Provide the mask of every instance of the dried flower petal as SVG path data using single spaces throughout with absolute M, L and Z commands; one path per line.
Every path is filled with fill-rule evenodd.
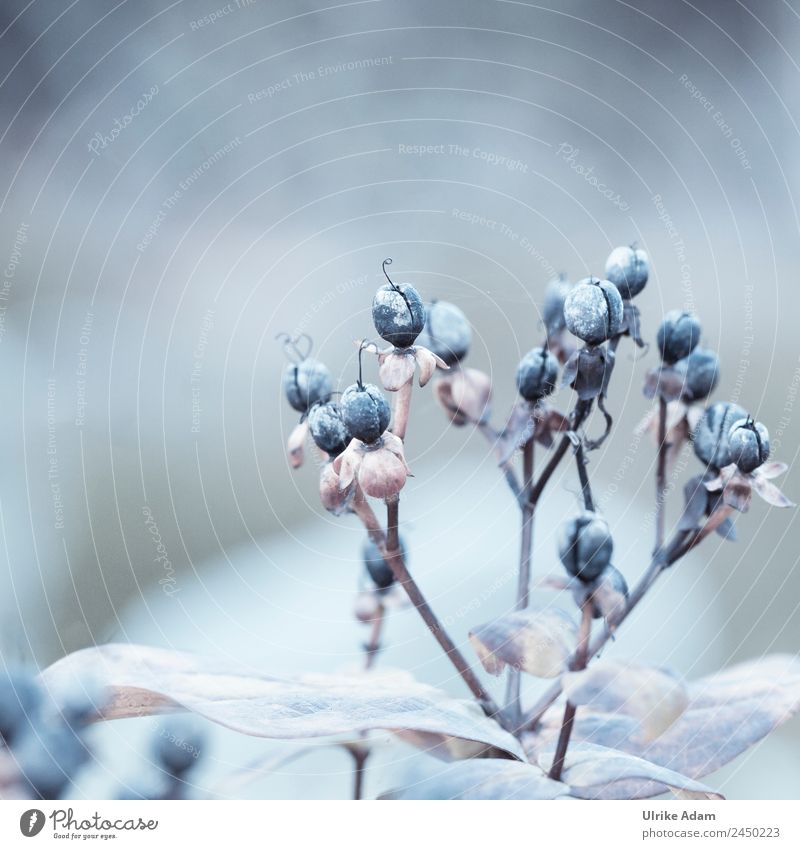
M 770 482 L 764 475 L 756 474 L 753 475 L 753 487 L 759 496 L 767 503 L 773 506 L 784 508 L 797 506 L 793 502 L 784 495 L 779 488 Z
M 397 391 L 412 380 L 416 362 L 412 348 L 401 351 L 393 350 L 389 352 L 384 352 L 379 355 L 380 366 L 379 374 L 383 387 L 388 391 Z
M 375 498 L 386 499 L 400 492 L 406 483 L 408 472 L 404 461 L 385 447 L 375 449 L 362 452 L 357 474 L 358 481 L 361 487 L 366 494 Z

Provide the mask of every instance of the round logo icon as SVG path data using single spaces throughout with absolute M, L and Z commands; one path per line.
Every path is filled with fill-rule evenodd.
M 35 809 L 29 809 L 22 814 L 20 818 L 20 830 L 22 834 L 28 837 L 32 837 L 38 835 L 42 830 L 45 824 L 45 815 L 41 810 Z

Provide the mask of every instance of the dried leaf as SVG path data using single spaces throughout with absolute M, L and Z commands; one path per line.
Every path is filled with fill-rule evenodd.
M 738 511 L 743 513 L 748 511 L 752 497 L 752 487 L 750 482 L 741 475 L 733 475 L 723 489 L 723 499 L 724 503 Z
M 722 799 L 720 794 L 691 778 L 644 759 L 621 751 L 590 743 L 576 743 L 572 742 L 567 752 L 562 780 L 569 785 L 571 794 L 581 799 L 615 799 L 648 798 L 672 790 L 695 794 L 693 798 Z M 539 762 L 543 769 L 549 769 L 553 756 L 553 749 L 539 753 Z
M 477 369 L 457 368 L 437 382 L 434 389 L 437 400 L 450 415 L 453 423 L 459 426 L 472 422 L 480 422 L 488 418 L 491 395 L 491 381 L 487 375 Z
M 636 721 L 620 714 L 606 714 L 578 711 L 572 739 L 597 743 L 643 757 L 652 762 L 694 778 L 700 778 L 724 766 L 800 711 L 800 659 L 790 655 L 775 655 L 740 664 L 692 683 L 689 688 L 690 705 L 673 726 L 649 745 L 636 740 Z M 542 724 L 540 740 L 554 741 L 560 729 L 563 710 L 554 707 L 546 716 Z
M 308 434 L 309 428 L 308 420 L 306 418 L 294 427 L 287 441 L 287 452 L 292 469 L 296 469 L 301 467 L 304 461 L 304 445 Z
M 585 706 L 601 713 L 621 713 L 632 717 L 639 722 L 639 738 L 643 741 L 650 741 L 658 737 L 672 725 L 688 706 L 688 694 L 684 683 L 674 675 L 666 671 L 649 667 L 612 661 L 601 661 L 582 671 L 566 673 L 563 678 L 565 695 L 574 705 Z
M 683 513 L 678 523 L 678 530 L 687 531 L 699 529 L 704 521 L 708 504 L 708 493 L 705 483 L 705 476 L 701 474 L 690 479 L 684 487 L 684 496 L 685 504 Z
M 564 611 L 556 608 L 536 611 L 532 610 L 520 611 L 512 613 L 472 629 L 469 636 L 473 646 L 487 672 L 498 676 L 507 665 L 537 677 L 548 678 L 556 677 L 564 671 L 575 646 L 577 630 L 575 623 Z
M 532 800 L 569 798 L 571 789 L 564 784 L 549 779 L 540 768 L 527 764 L 494 759 L 459 761 L 435 774 L 420 780 L 409 786 L 391 791 L 383 795 L 381 799 L 400 800 Z
M 762 475 L 757 473 L 752 476 L 752 484 L 758 494 L 764 501 L 773 506 L 785 508 L 796 506 L 781 491 L 781 490 Z
M 535 426 L 534 411 L 532 405 L 525 401 L 519 399 L 513 407 L 501 435 L 498 445 L 498 463 L 503 466 L 514 456 L 515 452 L 521 448 L 533 437 Z
M 342 735 L 351 737 L 363 731 L 382 729 L 394 732 L 418 731 L 437 736 L 447 751 L 448 738 L 466 739 L 522 759 L 524 754 L 518 742 L 493 721 L 486 718 L 473 702 L 455 699 L 401 671 L 384 671 L 358 675 L 317 674 L 278 677 L 256 674 L 227 660 L 210 660 L 186 653 L 134 645 L 113 644 L 78 651 L 56 662 L 42 673 L 43 683 L 55 694 L 72 692 L 82 679 L 97 681 L 110 689 L 110 700 L 102 712 L 103 720 L 149 715 L 186 709 L 243 734 L 276 739 L 297 739 Z

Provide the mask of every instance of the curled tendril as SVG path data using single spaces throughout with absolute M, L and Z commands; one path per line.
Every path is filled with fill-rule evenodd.
M 364 349 L 369 345 L 369 341 L 365 338 L 360 341 L 358 352 L 358 377 L 357 384 L 360 390 L 364 390 L 363 377 L 363 368 L 362 357 Z
M 309 334 L 302 333 L 295 337 L 286 332 L 281 332 L 276 335 L 275 339 L 282 342 L 284 353 L 288 360 L 293 364 L 298 365 L 308 358 L 313 347 L 313 341 Z M 304 351 L 298 346 L 304 342 Z
M 584 444 L 587 451 L 595 450 L 600 447 L 609 435 L 613 425 L 613 419 L 605 406 L 605 400 L 602 394 L 597 397 L 597 406 L 603 414 L 605 421 L 605 431 L 596 439 L 589 439 L 584 436 Z
M 386 258 L 382 264 L 382 269 L 385 276 L 387 280 L 394 290 L 400 292 L 398 287 L 390 278 L 386 269 L 386 266 L 392 264 L 392 258 Z

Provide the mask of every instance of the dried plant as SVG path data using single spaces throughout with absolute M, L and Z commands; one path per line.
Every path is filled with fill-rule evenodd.
M 389 347 L 358 341 L 358 379 L 335 399 L 329 369 L 310 357 L 310 340 L 283 338 L 290 361 L 284 376 L 285 395 L 301 419 L 287 442 L 292 467 L 302 464 L 304 445 L 310 437 L 324 457 L 319 476 L 322 504 L 335 516 L 356 516 L 365 528 L 365 574 L 355 607 L 356 618 L 368 628 L 363 673 L 272 677 L 170 651 L 121 644 L 89 649 L 65 657 L 42 674 L 50 693 L 65 693 L 89 673 L 110 688 L 98 711 L 105 720 L 186 709 L 247 735 L 284 739 L 329 737 L 353 755 L 355 798 L 361 798 L 375 730 L 387 730 L 449 763 L 430 778 L 387 794 L 388 798 L 455 798 L 572 799 L 646 798 L 670 792 L 682 797 L 721 798 L 699 780 L 745 751 L 800 708 L 800 661 L 790 656 L 768 656 L 687 684 L 671 671 L 597 657 L 658 579 L 713 532 L 732 540 L 734 514 L 748 510 L 753 489 L 772 506 L 793 506 L 771 481 L 787 467 L 771 461 L 767 429 L 736 404 L 721 402 L 702 408 L 718 381 L 718 357 L 699 345 L 701 326 L 696 316 L 678 311 L 666 315 L 655 336 L 662 364 L 648 372 L 643 393 L 656 403 L 639 427 L 655 436 L 655 538 L 650 563 L 632 589 L 613 560 L 614 534 L 594 499 L 586 456 L 612 434 L 613 418 L 605 402 L 618 346 L 626 336 L 642 348 L 641 317 L 632 300 L 648 283 L 648 255 L 634 246 L 614 249 L 602 279 L 591 277 L 571 286 L 563 276 L 549 285 L 542 310 L 545 327 L 544 342 L 524 356 L 517 371 L 518 402 L 499 431 L 491 425 L 491 381 L 486 374 L 464 365 L 473 332 L 460 308 L 437 300 L 426 306 L 415 287 L 387 277 L 373 299 L 374 328 Z M 518 581 L 513 613 L 471 627 L 469 639 L 479 665 L 488 675 L 507 675 L 506 698 L 498 705 L 473 663 L 456 644 L 415 582 L 400 533 L 400 498 L 409 473 L 404 450 L 416 373 L 422 387 L 438 373 L 433 392 L 452 423 L 482 432 L 521 513 Z M 565 574 L 540 578 L 539 584 L 571 592 L 577 610 L 571 615 L 554 606 L 531 608 L 533 521 L 551 477 L 560 463 L 573 461 L 584 509 L 562 523 L 557 551 Z M 465 684 L 465 698 L 456 698 L 396 670 L 379 668 L 383 626 L 394 607 L 412 604 Z M 668 538 L 665 507 L 669 471 L 685 442 L 691 441 L 703 469 L 686 483 L 683 515 Z M 534 704 L 524 704 L 519 694 L 522 674 L 552 681 Z M 562 412 L 548 401 L 559 386 L 574 390 L 574 406 Z M 375 354 L 382 388 L 363 381 L 364 358 Z M 595 407 L 603 415 L 604 432 L 590 437 L 585 429 Z M 255 772 L 276 768 L 274 760 L 250 767 Z M 546 453 L 537 464 L 535 446 Z

